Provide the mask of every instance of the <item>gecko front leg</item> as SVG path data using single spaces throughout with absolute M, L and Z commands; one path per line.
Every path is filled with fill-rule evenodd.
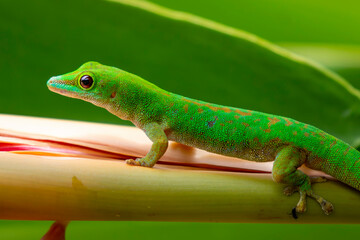
M 143 158 L 131 159 L 126 160 L 126 163 L 132 165 L 142 166 L 149 167 L 153 167 L 157 161 L 161 158 L 166 151 L 168 146 L 168 139 L 164 131 L 158 123 L 150 123 L 146 125 L 145 125 L 143 129 L 146 134 L 153 143 L 151 148 L 147 155 Z
M 323 182 L 326 180 L 323 178 L 315 178 L 311 179 L 305 174 L 301 171 L 296 169 L 299 167 L 306 161 L 306 154 L 295 147 L 291 146 L 286 146 L 279 151 L 275 159 L 273 167 L 272 175 L 275 182 L 289 184 L 290 186 L 286 187 L 284 191 L 285 195 L 290 195 L 297 191 L 300 193 L 300 199 L 295 209 L 296 212 L 301 213 L 306 211 L 306 197 L 308 196 L 315 199 L 321 206 L 325 214 L 329 215 L 333 211 L 333 207 L 331 203 L 327 201 L 323 198 L 315 194 L 311 188 L 311 183 L 318 182 Z

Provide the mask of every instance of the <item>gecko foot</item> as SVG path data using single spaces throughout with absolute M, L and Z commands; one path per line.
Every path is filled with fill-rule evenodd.
M 137 166 L 152 167 L 152 165 L 151 165 L 143 158 L 138 158 L 134 159 L 129 159 L 125 160 L 125 163 L 131 165 Z
M 284 189 L 284 194 L 288 196 L 292 195 L 295 191 L 300 193 L 300 199 L 296 206 L 293 210 L 293 215 L 294 216 L 296 216 L 296 214 L 294 215 L 294 210 L 295 212 L 296 213 L 302 213 L 306 211 L 307 207 L 306 201 L 307 197 L 308 196 L 316 200 L 320 205 L 325 214 L 328 215 L 332 213 L 333 209 L 334 209 L 332 204 L 331 203 L 320 196 L 316 194 L 311 190 L 305 189 L 303 187 L 299 186 L 289 186 Z M 315 178 L 310 178 L 311 183 L 318 183 L 327 181 L 327 179 L 323 177 L 313 177 Z
M 331 203 L 320 196 L 316 195 L 311 189 L 310 191 L 302 190 L 298 187 L 289 186 L 284 189 L 284 191 L 285 195 L 289 196 L 295 192 L 299 191 L 300 195 L 300 199 L 295 208 L 295 209 L 297 213 L 301 213 L 305 212 L 307 207 L 306 200 L 307 196 L 308 196 L 316 200 L 320 205 L 325 214 L 327 215 L 331 214 L 333 210 L 333 206 Z
M 136 160 L 138 159 L 128 159 L 124 161 L 126 162 L 125 163 L 130 165 L 141 166 L 141 164 L 137 161 Z

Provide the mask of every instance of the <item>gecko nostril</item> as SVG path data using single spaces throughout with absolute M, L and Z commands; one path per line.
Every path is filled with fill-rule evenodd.
M 59 81 L 58 77 L 51 77 L 47 82 L 47 87 L 51 90 L 55 89 L 59 83 Z
M 47 86 L 51 86 L 54 82 L 53 76 L 52 78 L 50 78 L 47 82 Z

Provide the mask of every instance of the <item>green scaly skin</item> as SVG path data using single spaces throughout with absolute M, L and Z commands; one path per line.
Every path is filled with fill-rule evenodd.
M 318 201 L 325 213 L 330 214 L 333 209 L 332 204 L 314 193 L 311 188 L 311 183 L 325 181 L 324 177 L 311 179 L 297 168 L 304 164 L 310 168 L 322 171 L 360 191 L 360 152 L 344 142 L 310 125 L 299 122 L 289 118 L 248 110 L 218 105 L 192 99 L 168 92 L 148 82 L 137 76 L 116 68 L 103 65 L 96 62 L 87 62 L 75 71 L 64 75 L 53 77 L 47 83 L 50 90 L 69 97 L 82 99 L 107 110 L 122 119 L 129 120 L 144 131 L 153 143 L 150 152 L 144 157 L 136 160 L 130 159 L 126 161 L 128 164 L 151 167 L 163 156 L 170 140 L 220 154 L 259 162 L 274 161 L 272 174 L 275 182 L 290 184 L 284 191 L 288 196 L 296 191 L 300 191 L 300 200 L 295 208 L 296 212 L 304 212 L 306 208 L 306 197 L 309 196 Z M 93 81 L 90 88 L 84 88 L 79 80 L 86 75 L 91 77 Z

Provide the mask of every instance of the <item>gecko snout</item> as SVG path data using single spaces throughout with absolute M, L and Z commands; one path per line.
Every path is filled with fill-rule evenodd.
M 47 87 L 51 90 L 55 87 L 56 83 L 55 84 L 56 80 L 56 77 L 51 77 L 47 82 Z
M 69 85 L 65 83 L 63 79 L 62 80 L 60 76 L 53 76 L 55 77 L 51 77 L 47 82 L 47 85 L 48 89 L 52 91 L 60 94 L 65 95 L 66 92 L 68 92 L 67 89 L 68 88 L 72 86 L 66 86 Z

